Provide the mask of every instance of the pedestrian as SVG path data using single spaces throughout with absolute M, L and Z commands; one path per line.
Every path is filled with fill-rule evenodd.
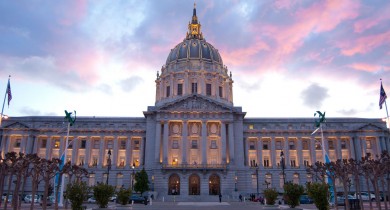
M 147 205 L 148 201 L 148 197 L 146 196 L 144 196 L 144 205 Z
M 240 193 L 239 198 L 240 202 L 244 201 L 242 199 L 242 195 Z
M 221 203 L 222 196 L 220 192 L 219 195 L 219 202 Z

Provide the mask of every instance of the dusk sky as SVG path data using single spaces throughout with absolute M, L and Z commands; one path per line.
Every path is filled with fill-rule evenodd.
M 382 118 L 386 116 L 386 109 L 379 110 L 379 90 L 381 77 L 386 91 L 390 95 L 390 0 L 350 0 L 290 1 L 254 0 L 250 1 L 196 0 L 197 13 L 205 39 L 219 50 L 224 63 L 232 73 L 234 82 L 233 87 L 234 106 L 241 106 L 247 117 L 313 117 L 315 110 L 326 111 L 327 117 L 347 117 Z M 155 84 L 156 74 L 165 63 L 170 50 L 184 39 L 194 6 L 194 0 L 123 0 L 75 1 L 5 0 L 0 2 L 0 99 L 2 103 L 8 78 L 11 74 L 12 100 L 9 107 L 5 104 L 4 113 L 10 116 L 64 116 L 64 110 L 76 110 L 78 116 L 109 116 L 142 117 L 148 106 L 153 106 L 155 101 Z

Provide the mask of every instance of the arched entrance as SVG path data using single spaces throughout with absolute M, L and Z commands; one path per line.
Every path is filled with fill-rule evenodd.
M 177 174 L 173 174 L 169 177 L 168 186 L 168 195 L 179 195 L 180 193 L 180 178 Z
M 209 177 L 209 195 L 219 195 L 220 193 L 220 177 L 218 175 L 214 174 Z
M 198 175 L 194 174 L 192 174 L 189 178 L 189 195 L 200 195 L 200 177 Z

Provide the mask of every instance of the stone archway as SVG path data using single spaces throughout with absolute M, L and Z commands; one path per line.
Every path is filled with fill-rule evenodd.
M 220 193 L 220 177 L 216 174 L 212 174 L 209 178 L 209 195 L 219 195 Z
M 180 178 L 177 174 L 173 174 L 169 177 L 168 184 L 168 195 L 180 195 Z
M 200 177 L 196 174 L 192 174 L 189 178 L 189 195 L 200 195 Z

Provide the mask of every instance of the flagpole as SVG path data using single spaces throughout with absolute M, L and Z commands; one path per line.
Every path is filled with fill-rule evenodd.
M 6 90 L 5 93 L 4 99 L 3 102 L 2 109 L 0 117 L 0 128 L 2 124 L 2 122 L 3 114 L 5 102 L 6 100 L 8 89 L 8 85 L 10 81 L 10 76 L 11 78 L 10 74 L 9 77 Z
M 68 146 L 69 138 L 70 126 L 70 122 L 68 122 L 67 134 L 66 139 L 64 152 L 62 156 L 61 155 L 61 160 L 63 155 L 64 156 L 63 160 L 64 160 L 62 164 L 65 165 L 65 163 L 67 155 L 67 151 L 69 144 Z M 63 174 L 60 175 L 61 179 L 61 183 L 60 194 L 59 206 L 63 207 L 63 198 L 64 188 L 65 180 L 63 176 Z

